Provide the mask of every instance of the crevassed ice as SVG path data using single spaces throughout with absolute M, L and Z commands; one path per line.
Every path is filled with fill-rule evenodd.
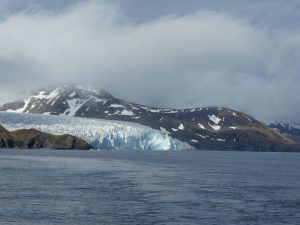
M 62 116 L 53 116 L 37 114 L 22 114 L 16 113 L 0 112 L 0 124 L 10 131 L 18 129 L 25 129 L 34 128 L 41 131 L 53 134 L 70 134 L 82 138 L 92 145 L 96 149 L 103 149 L 154 150 L 175 150 L 192 149 L 193 147 L 186 143 L 170 137 L 167 132 L 153 129 L 149 127 L 133 123 L 126 122 L 90 119 Z

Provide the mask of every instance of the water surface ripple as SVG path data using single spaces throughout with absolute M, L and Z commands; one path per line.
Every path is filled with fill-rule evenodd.
M 117 151 L 113 152 L 71 151 L 11 151 L 1 150 L 0 155 L 0 225 L 39 225 L 62 224 L 68 225 L 111 224 L 144 224 L 172 225 L 215 224 L 226 225 L 239 224 L 243 225 L 254 224 L 274 225 L 279 224 L 300 224 L 300 154 L 290 153 L 216 152 L 193 151 L 181 152 L 155 152 Z

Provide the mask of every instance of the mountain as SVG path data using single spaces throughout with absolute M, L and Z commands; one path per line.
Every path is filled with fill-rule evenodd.
M 300 125 L 292 123 L 284 122 L 275 122 L 268 125 L 273 128 L 277 131 L 289 138 L 296 142 L 296 143 L 300 144 Z
M 146 106 L 125 101 L 114 97 L 105 90 L 92 87 L 78 86 L 64 86 L 49 90 L 41 90 L 22 101 L 8 103 L 0 107 L 0 111 L 24 113 L 30 113 L 52 115 L 60 115 L 120 121 L 126 121 L 148 126 L 156 130 L 164 130 L 172 137 L 188 144 L 198 149 L 213 150 L 240 150 L 263 151 L 299 151 L 300 147 L 291 140 L 247 114 L 226 108 L 216 107 L 212 107 L 181 109 L 158 108 Z
M 17 148 L 22 149 L 33 148 L 62 149 L 78 149 L 87 150 L 92 147 L 84 141 L 74 136 L 68 135 L 54 135 L 42 132 L 35 129 L 25 129 L 17 130 L 10 132 L 0 125 L 0 148 Z
M 87 142 L 95 149 L 118 149 L 125 150 L 123 149 L 134 150 L 172 150 L 193 149 L 190 145 L 173 138 L 164 130 L 156 130 L 149 127 L 134 123 L 118 121 L 114 121 L 63 116 L 32 114 L 14 113 L 0 112 L 0 123 L 8 129 L 8 130 L 13 132 L 19 129 L 28 129 L 33 128 L 45 132 L 53 134 L 70 134 L 80 138 Z

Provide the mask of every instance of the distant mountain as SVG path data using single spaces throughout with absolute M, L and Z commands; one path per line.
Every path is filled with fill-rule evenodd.
M 298 151 L 300 148 L 293 141 L 270 128 L 247 114 L 226 108 L 216 107 L 212 107 L 181 109 L 158 108 L 146 106 L 125 101 L 114 97 L 105 90 L 91 87 L 81 86 L 64 86 L 49 90 L 42 90 L 30 96 L 23 101 L 8 103 L 0 107 L 0 111 L 24 113 L 31 113 L 51 115 L 61 115 L 90 118 L 123 121 L 127 121 L 144 125 L 157 130 L 165 130 L 170 136 L 197 148 L 207 150 L 240 150 L 263 151 Z
M 0 125 L 0 148 L 17 148 L 21 149 L 36 148 L 59 149 L 78 149 L 87 150 L 92 147 L 84 141 L 74 136 L 68 135 L 67 134 L 63 135 L 54 135 L 46 133 L 33 129 L 23 129 L 17 130 L 10 132 Z
M 295 142 L 300 144 L 300 125 L 292 123 L 284 122 L 275 122 L 268 125 L 273 128 L 277 131 L 289 138 L 295 141 Z

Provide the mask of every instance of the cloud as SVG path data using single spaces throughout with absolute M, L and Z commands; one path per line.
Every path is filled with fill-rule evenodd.
M 263 120 L 298 120 L 300 105 L 298 85 L 300 81 L 299 71 L 300 47 L 300 30 L 274 29 L 254 24 L 251 19 L 222 12 L 204 11 L 178 16 L 170 15 L 134 25 L 121 8 L 117 3 L 96 0 L 80 2 L 56 12 L 43 9 L 35 11 L 13 13 L 0 23 L 0 50 L 1 102 L 11 100 L 24 91 L 45 86 L 72 83 L 90 84 L 105 88 L 118 97 L 145 104 L 169 107 L 186 107 L 219 105 L 245 111 Z

